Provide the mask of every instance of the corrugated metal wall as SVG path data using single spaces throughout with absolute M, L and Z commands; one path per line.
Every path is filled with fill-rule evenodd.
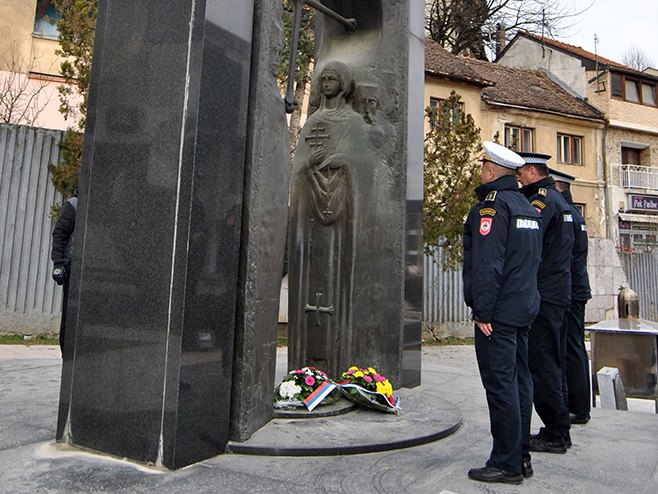
M 50 218 L 50 209 L 53 204 L 60 201 L 50 180 L 47 167 L 50 162 L 56 162 L 59 157 L 58 143 L 64 134 L 60 131 L 2 124 L 0 129 L 0 314 L 6 319 L 11 319 L 10 315 L 48 315 L 59 314 L 61 307 L 61 290 L 50 278 L 50 253 L 52 222 Z M 11 329 L 0 321 L 0 328 L 7 331 Z
M 620 253 L 619 255 L 628 279 L 629 287 L 635 291 L 638 295 L 640 306 L 640 318 L 658 322 L 658 252 L 650 253 Z
M 463 286 L 460 265 L 453 269 L 443 271 L 441 260 L 441 250 L 437 248 L 433 253 L 433 256 L 424 255 L 424 282 L 423 321 L 429 323 L 467 321 L 470 317 L 470 310 L 465 304 L 463 297 Z

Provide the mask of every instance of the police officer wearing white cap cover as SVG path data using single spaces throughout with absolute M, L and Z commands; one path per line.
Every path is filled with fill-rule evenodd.
M 478 365 L 488 401 L 493 447 L 485 467 L 468 470 L 469 477 L 480 481 L 518 484 L 533 473 L 529 453 L 529 439 L 532 404 L 532 383 L 528 366 L 528 338 L 530 325 L 539 310 L 539 294 L 537 286 L 537 277 L 541 256 L 540 215 L 519 192 L 515 170 L 525 162 L 515 152 L 489 141 L 483 143 L 484 153 L 481 174 L 483 184 L 475 190 L 480 203 L 471 209 L 464 227 L 464 260 L 463 273 L 465 301 L 471 309 L 475 323 L 475 345 Z
M 563 327 L 566 362 L 566 367 L 563 373 L 567 386 L 567 400 L 571 424 L 584 424 L 589 421 L 591 401 L 589 362 L 584 340 L 584 325 L 585 305 L 591 297 L 591 292 L 587 270 L 588 238 L 585 221 L 573 202 L 570 187 L 575 177 L 560 171 L 549 168 L 550 176 L 555 180 L 556 188 L 561 194 L 569 206 L 573 217 L 574 243 L 572 253 L 571 273 L 572 279 L 571 301 Z
M 538 452 L 565 453 L 570 442 L 568 410 L 563 389 L 563 377 L 562 370 L 565 364 L 562 328 L 571 297 L 571 260 L 574 237 L 571 210 L 561 194 L 556 190 L 554 180 L 549 176 L 547 162 L 549 155 L 537 153 L 519 153 L 526 163 L 518 169 L 518 179 L 522 186 L 521 192 L 542 216 L 542 260 L 538 277 L 538 287 L 541 298 L 540 312 L 531 326 L 529 342 L 529 360 L 533 383 L 533 399 L 535 408 L 544 425 L 537 435 L 531 437 L 530 450 Z

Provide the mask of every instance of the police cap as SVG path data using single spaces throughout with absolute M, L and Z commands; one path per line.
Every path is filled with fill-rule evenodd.
M 572 183 L 576 178 L 576 177 L 560 171 L 550 168 L 549 169 L 549 173 L 552 178 L 557 182 Z
M 524 165 L 525 163 L 523 159 L 515 152 L 499 144 L 489 141 L 484 141 L 483 143 L 484 155 L 482 159 L 484 161 L 489 161 L 497 165 L 514 170 Z
M 551 155 L 544 154 L 540 153 L 526 152 L 519 152 L 518 154 L 523 158 L 525 162 L 524 164 L 528 164 L 547 165 L 547 161 L 551 158 Z

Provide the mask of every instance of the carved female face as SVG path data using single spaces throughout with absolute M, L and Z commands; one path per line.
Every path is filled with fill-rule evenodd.
M 330 99 L 336 97 L 339 93 L 341 89 L 341 83 L 340 78 L 338 74 L 332 70 L 326 70 L 322 72 L 320 82 L 320 88 L 322 93 L 325 97 Z

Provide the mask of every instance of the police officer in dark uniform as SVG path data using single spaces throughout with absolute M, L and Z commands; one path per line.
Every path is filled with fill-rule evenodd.
M 475 190 L 480 202 L 470 210 L 464 228 L 464 260 L 463 273 L 465 301 L 472 311 L 475 322 L 475 346 L 478 364 L 489 407 L 493 447 L 485 467 L 468 470 L 469 477 L 479 481 L 517 484 L 533 474 L 529 451 L 529 441 L 532 406 L 532 383 L 528 366 L 528 342 L 529 328 L 539 309 L 540 300 L 537 285 L 537 277 L 541 256 L 540 216 L 519 192 L 516 177 L 516 168 L 525 162 L 515 153 L 493 142 L 485 142 L 481 175 L 483 184 Z
M 540 312 L 531 326 L 529 342 L 529 359 L 534 388 L 533 399 L 535 408 L 544 425 L 536 436 L 531 436 L 530 451 L 557 453 L 565 453 L 570 442 L 569 429 L 569 416 L 563 386 L 563 368 L 565 364 L 565 335 L 562 328 L 571 297 L 571 261 L 574 238 L 573 227 L 573 216 L 568 204 L 556 189 L 554 180 L 549 176 L 547 161 L 551 156 L 538 153 L 520 153 L 526 164 L 518 169 L 518 179 L 522 186 L 521 192 L 542 216 L 542 260 L 538 278 L 538 287 L 541 298 Z
M 574 243 L 572 254 L 571 272 L 572 280 L 571 302 L 564 322 L 566 337 L 566 371 L 565 375 L 568 393 L 567 400 L 571 424 L 586 424 L 590 418 L 590 408 L 591 404 L 589 363 L 584 338 L 584 327 L 585 305 L 591 297 L 591 292 L 587 270 L 588 238 L 585 221 L 580 213 L 573 203 L 570 187 L 575 177 L 560 171 L 549 169 L 551 177 L 555 180 L 557 190 L 561 193 L 568 204 L 573 215 Z

